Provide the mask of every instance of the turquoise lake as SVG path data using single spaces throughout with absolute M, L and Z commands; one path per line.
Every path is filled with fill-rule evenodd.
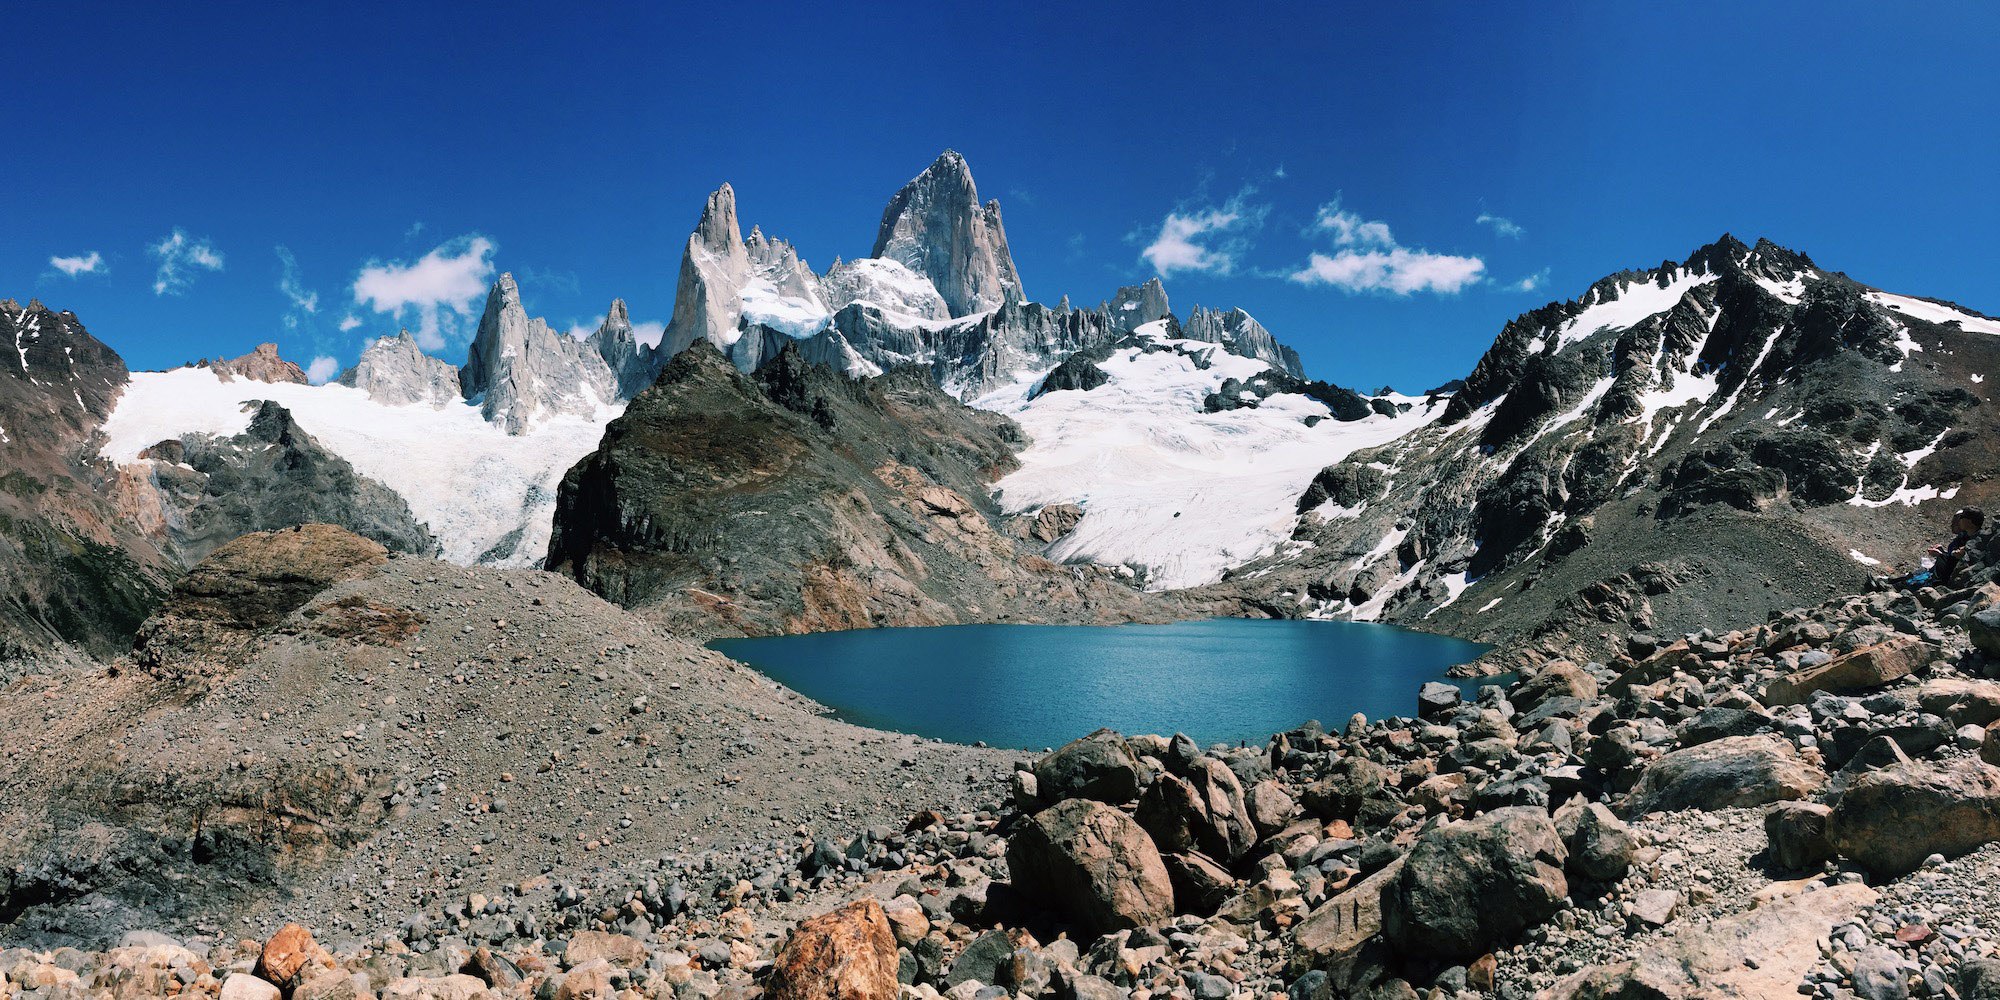
M 822 703 L 855 724 L 959 742 L 1028 749 L 1057 746 L 1104 725 L 1128 734 L 1184 732 L 1201 744 L 1244 741 L 1260 743 L 1311 718 L 1337 729 L 1356 711 L 1373 718 L 1414 714 L 1418 687 L 1486 651 L 1486 645 L 1385 625 L 1339 622 L 1215 619 L 1163 625 L 1085 626 L 993 625 L 875 629 L 776 637 L 716 640 L 709 646 Z M 1456 681 L 1469 695 L 1488 680 Z

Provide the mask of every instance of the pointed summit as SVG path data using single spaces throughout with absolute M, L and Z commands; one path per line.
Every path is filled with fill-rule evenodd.
M 945 299 L 955 317 L 994 309 L 1009 301 L 1023 301 L 1025 296 L 1008 246 L 997 200 L 981 204 L 968 164 L 955 150 L 947 150 L 896 194 L 885 209 L 871 257 L 892 259 L 930 280 Z
M 656 348 L 639 343 L 630 321 L 626 303 L 621 299 L 614 299 L 601 326 L 584 341 L 595 350 L 615 378 L 619 399 L 629 399 L 652 383 L 657 376 L 661 358 Z
M 739 254 L 743 243 L 737 215 L 735 196 L 732 187 L 725 182 L 709 196 L 691 241 L 696 242 L 718 254 Z
M 1139 286 L 1122 286 L 1112 299 L 1100 305 L 1099 310 L 1106 315 L 1108 327 L 1122 334 L 1131 332 L 1144 324 L 1167 318 L 1172 315 L 1166 292 L 1160 279 L 1154 276 Z
M 615 398 L 617 381 L 594 349 L 551 329 L 543 319 L 526 317 L 517 284 L 510 273 L 504 273 L 494 282 L 465 366 L 460 371 L 460 383 L 467 399 L 478 398 L 484 418 L 505 427 L 509 434 L 525 434 L 541 416 L 564 414 L 591 416 Z
M 661 348 L 669 358 L 699 339 L 708 339 L 725 346 L 735 340 L 742 309 L 741 294 L 750 272 L 750 257 L 740 235 L 733 189 L 725 182 L 708 198 L 696 228 L 688 240 L 680 266 L 673 311 Z

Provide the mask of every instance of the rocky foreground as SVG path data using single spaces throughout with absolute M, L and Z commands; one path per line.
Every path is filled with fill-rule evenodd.
M 488 781 L 474 748 L 428 741 L 422 709 L 394 727 L 412 751 L 454 766 L 379 789 L 382 829 L 270 856 L 266 883 L 204 897 L 204 882 L 229 877 L 200 851 L 152 871 L 154 902 L 179 891 L 201 905 L 106 908 L 116 878 L 16 850 L 0 913 L 17 948 L 0 952 L 0 997 L 220 996 L 235 1000 L 536 997 L 1059 998 L 1606 997 L 2000 997 L 2000 665 L 2000 593 L 1991 544 L 1969 590 L 1852 596 L 1733 631 L 1665 641 L 1638 635 L 1615 663 L 1554 663 L 1466 702 L 1447 684 L 1417 692 L 1415 717 L 1303 726 L 1253 748 L 1199 748 L 1184 738 L 1096 733 L 1029 761 L 988 750 L 927 744 L 816 720 L 792 697 L 703 659 L 700 685 L 763 707 L 735 718 L 754 747 L 701 763 L 722 773 L 659 783 L 667 746 L 695 755 L 699 717 L 676 717 L 648 736 L 628 728 L 588 775 L 559 746 L 525 755 L 553 766 L 491 777 L 499 794 L 458 792 Z M 598 687 L 655 670 L 610 648 L 546 678 L 502 648 L 557 655 L 531 641 L 593 611 L 595 600 L 546 574 L 510 575 L 513 621 L 461 620 L 451 610 L 489 599 L 478 574 L 443 580 L 423 560 L 384 560 L 361 549 L 275 628 L 247 639 L 193 608 L 233 602 L 227 587 L 183 586 L 141 646 L 178 651 L 100 683 L 135 683 L 199 648 L 222 651 L 199 674 L 209 703 L 249 661 L 220 637 L 299 653 L 307 628 L 410 658 L 467 634 L 488 652 L 438 647 L 464 670 L 513 670 L 516 680 Z M 607 728 L 682 710 L 657 677 L 649 695 L 587 694 L 556 743 L 581 748 Z M 309 751 L 387 771 L 363 740 L 341 733 Z M 816 804 L 810 787 L 843 770 L 848 814 Z M 425 621 L 402 634 L 394 611 L 421 598 Z M 157 914 L 159 926 L 114 934 L 137 913 Z M 625 648 L 658 652 L 661 640 L 635 630 Z M 625 721 L 595 714 L 613 700 Z M 193 820 L 227 826 L 215 808 Z

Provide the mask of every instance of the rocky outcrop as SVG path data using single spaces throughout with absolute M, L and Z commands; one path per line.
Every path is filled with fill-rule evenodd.
M 948 320 L 952 315 L 950 307 L 927 277 L 913 271 L 899 260 L 888 258 L 858 258 L 851 261 L 837 261 L 820 280 L 820 289 L 828 309 L 837 312 L 857 302 L 873 306 L 889 316 L 932 322 Z
M 1963 759 L 1949 765 L 1904 761 L 1862 774 L 1840 796 L 1827 820 L 1827 832 L 1836 851 L 1886 878 L 1914 871 L 1932 854 L 1953 858 L 2000 839 L 2000 769 L 1979 760 Z
M 264 343 L 258 345 L 252 352 L 237 358 L 213 363 L 212 368 L 220 380 L 227 382 L 240 378 L 255 382 L 308 384 L 308 379 L 304 371 L 297 364 L 280 358 L 276 343 Z
M 503 273 L 492 287 L 465 365 L 460 370 L 460 385 L 468 400 L 477 400 L 486 419 L 504 427 L 511 434 L 523 434 L 541 420 L 559 416 L 595 417 L 619 398 L 617 380 L 596 349 L 550 328 L 543 320 L 526 317 L 518 287 L 511 274 Z
M 1760 805 L 1772 802 L 1805 798 L 1825 784 L 1825 773 L 1801 759 L 1793 744 L 1773 735 L 1729 737 L 1668 753 L 1647 766 L 1623 810 L 1628 816 L 1693 808 L 1722 808 Z
M 1154 277 L 1139 285 L 1121 287 L 1111 299 L 1100 304 L 1097 310 L 1105 316 L 1107 327 L 1120 335 L 1132 333 L 1139 327 L 1149 323 L 1174 317 L 1161 279 Z
M 436 555 L 438 543 L 413 517 L 406 502 L 392 490 L 356 472 L 348 462 L 327 450 L 297 424 L 289 410 L 269 400 L 259 403 L 244 432 L 226 438 L 198 434 L 154 445 L 144 456 L 155 459 L 134 474 L 147 476 L 163 507 L 163 532 L 172 552 L 183 565 L 195 564 L 221 545 L 245 534 L 320 522 L 345 528 L 395 551 L 420 555 Z
M 997 200 L 980 204 L 969 166 L 961 155 L 948 149 L 931 165 L 905 185 L 886 206 L 870 257 L 896 260 L 915 274 L 924 275 L 943 297 L 953 316 L 966 316 L 1026 300 L 1009 250 Z
M 1556 912 L 1569 890 L 1562 868 L 1568 854 L 1546 812 L 1540 808 L 1510 806 L 1462 823 L 1439 827 L 1419 837 L 1397 879 L 1384 890 L 1383 934 L 1394 947 L 1415 958 L 1453 962 L 1469 961 L 1495 946 L 1508 942 Z
M 458 368 L 423 351 L 407 329 L 395 336 L 378 338 L 365 347 L 356 363 L 336 379 L 339 384 L 364 391 L 373 400 L 390 406 L 423 405 L 438 409 L 463 402 Z
M 886 625 L 913 625 L 1050 616 L 1079 621 L 1159 617 L 1167 605 L 1137 593 L 1105 572 L 1060 567 L 1032 554 L 1002 520 L 987 492 L 987 482 L 1011 466 L 1019 434 L 1010 421 L 957 404 L 917 370 L 857 381 L 808 362 L 799 347 L 789 346 L 750 378 L 704 342 L 674 357 L 657 381 L 608 426 L 599 450 L 570 471 L 561 485 L 548 565 L 620 604 L 705 632 L 762 634 Z M 904 459 L 923 454 L 922 468 Z
M 1207 309 L 1197 304 L 1181 327 L 1181 337 L 1223 345 L 1231 353 L 1264 361 L 1294 378 L 1304 379 L 1302 362 L 1294 349 L 1277 342 L 1274 336 L 1247 312 L 1239 308 L 1223 311 Z

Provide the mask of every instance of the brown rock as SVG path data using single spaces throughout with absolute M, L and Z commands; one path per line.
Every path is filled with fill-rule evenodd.
M 233 376 L 239 376 L 247 380 L 269 383 L 283 383 L 308 384 L 308 379 L 303 369 L 295 363 L 281 358 L 276 343 L 259 344 L 251 353 L 234 359 L 216 362 L 212 367 L 222 382 L 233 381 Z
M 2000 838 L 2000 768 L 1975 760 L 1963 759 L 1949 766 L 1917 761 L 1893 764 L 1858 776 L 1835 804 L 1828 821 L 1829 836 L 1838 852 L 1883 877 L 1915 871 L 1931 853 L 1954 858 Z
M 1173 888 L 1175 913 L 1212 915 L 1232 893 L 1237 883 L 1227 870 L 1210 858 L 1197 852 L 1166 854 L 1163 861 Z
M 1797 871 L 1816 868 L 1836 855 L 1835 848 L 1828 834 L 1828 821 L 1833 808 L 1824 804 L 1790 801 L 1775 803 L 1765 815 L 1765 826 L 1771 861 L 1780 868 Z
M 308 972 L 303 975 L 303 981 L 293 989 L 292 1000 L 373 1000 L 374 995 L 365 974 L 335 969 L 329 969 L 316 972 Z
M 1983 727 L 2000 720 L 2000 682 L 1959 678 L 1936 678 L 1925 682 L 1917 695 L 1923 710 L 1949 719 L 1954 726 L 1975 725 Z
M 1789 741 L 1773 734 L 1725 738 L 1665 754 L 1647 766 L 1634 790 L 1623 802 L 1621 812 L 1627 816 L 1692 808 L 1713 809 L 1760 805 L 1776 801 L 1805 798 L 1826 784 L 1826 774 L 1803 760 Z
M 1768 706 L 1802 704 L 1816 691 L 1847 693 L 1872 689 L 1895 681 L 1929 665 L 1937 657 L 1938 649 L 1913 636 L 1898 635 L 1882 643 L 1839 656 L 1824 664 L 1795 671 L 1772 682 L 1767 686 L 1763 700 Z
M 569 966 L 576 966 L 595 959 L 602 959 L 610 963 L 628 968 L 636 968 L 645 961 L 646 949 L 643 943 L 627 935 L 596 931 L 578 931 L 571 936 L 564 953 L 564 963 Z
M 896 942 L 881 906 L 872 897 L 800 922 L 774 960 L 765 994 L 768 1000 L 895 1000 L 898 994 L 898 959 Z
M 1979 751 L 1980 759 L 1986 763 L 1994 765 L 2000 765 L 2000 720 L 1986 726 L 1985 734 Z
M 1519 711 L 1528 712 L 1552 698 L 1561 697 L 1573 697 L 1588 701 L 1597 697 L 1599 689 L 1597 681 L 1585 670 L 1569 660 L 1555 660 L 1542 665 L 1535 673 L 1515 686 L 1508 694 L 1508 699 Z
M 1383 895 L 1400 876 L 1405 861 L 1400 857 L 1386 867 L 1329 899 L 1293 928 L 1294 957 L 1292 963 L 1297 972 L 1343 958 L 1357 950 L 1382 930 Z
M 1017 889 L 1032 899 L 1040 899 L 1072 922 L 1097 934 L 1153 924 L 1173 914 L 1173 889 L 1159 851 L 1144 829 L 1118 810 L 1092 800 L 1072 798 L 1036 815 L 1011 837 L 1007 856 Z
M 1069 533 L 1082 518 L 1084 513 L 1079 505 L 1067 503 L 1045 505 L 1036 515 L 1030 530 L 1031 537 L 1040 542 L 1052 543 Z
M 1252 823 L 1260 835 L 1267 836 L 1282 829 L 1289 823 L 1296 809 L 1296 803 L 1280 782 L 1272 779 L 1265 779 L 1252 786 L 1245 794 L 1245 800 Z
M 615 970 L 609 963 L 601 959 L 595 959 L 574 967 L 563 973 L 556 991 L 556 1000 L 581 1000 L 592 996 L 605 1000 L 609 1000 L 616 994 L 612 984 Z M 383 1000 L 391 1000 L 385 988 Z
M 242 973 L 232 973 L 222 983 L 218 1000 L 278 1000 L 280 993 L 278 987 L 263 979 L 253 975 Z M 72 972 L 70 980 L 74 981 L 75 977 Z
M 309 931 L 299 924 L 290 923 L 285 925 L 269 939 L 262 950 L 254 971 L 257 976 L 285 990 L 290 990 L 313 959 L 318 949 Z

